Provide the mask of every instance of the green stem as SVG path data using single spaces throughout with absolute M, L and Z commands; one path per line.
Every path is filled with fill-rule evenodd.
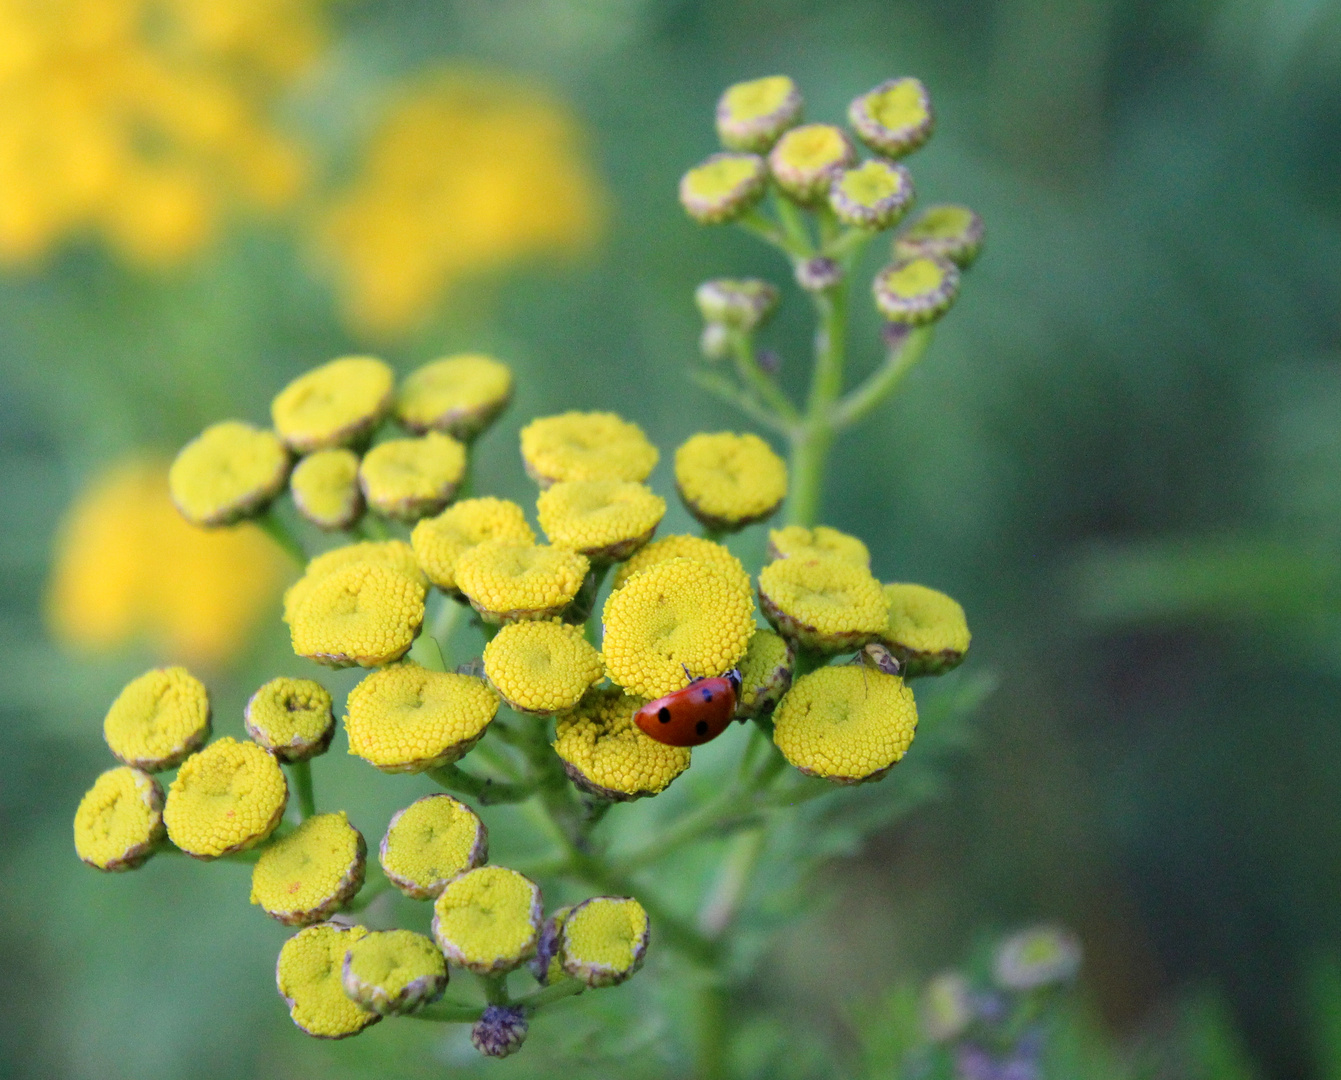
M 488 1004 L 504 1006 L 512 1003 L 506 987 L 506 974 L 486 975 L 477 974 L 476 979 L 479 984 Z
M 349 913 L 357 913 L 365 910 L 376 900 L 391 888 L 391 882 L 382 876 L 377 882 L 363 887 L 358 894 L 344 905 L 342 910 Z
M 737 220 L 737 224 L 793 258 L 806 258 L 809 254 L 809 240 L 799 240 L 780 229 L 778 225 L 756 208 L 749 211 Z
M 589 987 L 578 979 L 566 979 L 531 992 L 516 999 L 514 1004 L 535 1011 L 553 1002 L 581 993 Z
M 443 593 L 430 628 L 430 633 L 437 642 L 444 660 L 450 656 L 451 639 L 462 616 L 470 608 L 467 604 Z
M 360 524 L 364 535 L 370 540 L 383 541 L 390 539 L 390 534 L 385 522 L 374 514 L 369 513 L 365 515 Z
M 765 847 L 766 829 L 760 826 L 738 834 L 728 847 L 712 889 L 701 905 L 698 918 L 698 928 L 710 941 L 722 938 L 735 918 L 749 885 L 750 880 Z
M 810 526 L 814 524 L 822 508 L 822 492 L 825 463 L 834 438 L 831 410 L 842 390 L 847 324 L 848 282 L 846 278 L 830 290 L 814 297 L 819 318 L 815 347 L 816 359 L 804 418 L 793 434 L 790 472 L 792 487 L 788 508 L 790 523 Z
M 923 357 L 932 339 L 934 326 L 928 325 L 911 331 L 898 348 L 890 350 L 884 363 L 859 386 L 842 398 L 832 409 L 832 421 L 835 430 L 841 430 L 860 421 L 898 388 L 904 378 Z
M 291 763 L 289 769 L 290 777 L 298 799 L 298 803 L 301 819 L 305 820 L 316 814 L 314 787 L 310 761 L 305 760 Z
M 690 377 L 698 386 L 724 401 L 738 408 L 756 422 L 781 434 L 789 437 L 793 435 L 792 429 L 750 395 L 745 392 L 721 374 L 700 370 L 690 370 Z
M 280 519 L 273 506 L 252 520 L 301 566 L 306 566 L 309 557 L 302 543 L 285 522 Z
M 441 648 L 438 641 L 434 635 L 421 632 L 412 644 L 409 653 L 410 659 L 431 671 L 438 672 L 446 672 L 446 667 Z
M 564 612 L 564 621 L 572 625 L 585 624 L 590 617 L 602 584 L 611 566 L 610 562 L 603 560 L 592 564 L 577 594 Z
M 407 1014 L 401 1014 L 405 1017 L 433 1022 L 452 1023 L 475 1023 L 481 1018 L 482 1008 L 477 1005 L 472 1005 L 451 1001 L 439 1001 Z
M 742 384 L 752 390 L 764 404 L 774 412 L 779 419 L 789 427 L 794 427 L 800 418 L 798 411 L 775 381 L 759 367 L 751 337 L 745 333 L 733 332 L 729 334 L 729 342 L 738 375 Z
M 515 784 L 500 782 L 487 778 L 482 778 L 466 772 L 453 763 L 426 771 L 427 775 L 442 787 L 452 792 L 476 799 L 483 805 L 522 802 L 530 798 L 535 792 L 534 786 L 529 784 Z
M 814 255 L 814 245 L 799 208 L 786 196 L 776 189 L 773 192 L 773 207 L 781 224 L 786 242 L 785 250 L 795 258 L 808 259 Z
M 725 985 L 717 978 L 706 978 L 695 992 L 694 1045 L 694 1080 L 725 1080 L 729 1075 L 728 1055 L 729 1039 L 728 1013 L 729 999 Z

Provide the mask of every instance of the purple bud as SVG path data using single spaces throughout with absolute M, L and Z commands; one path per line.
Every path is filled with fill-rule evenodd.
M 842 280 L 842 269 L 835 260 L 821 256 L 796 263 L 795 275 L 798 285 L 807 291 L 818 292 L 832 288 Z
M 514 1005 L 504 1006 L 489 1005 L 471 1030 L 471 1042 L 479 1052 L 487 1056 L 499 1058 L 508 1056 L 520 1048 L 526 1037 L 528 1026 L 524 1007 Z
M 781 358 L 777 351 L 762 349 L 757 352 L 756 358 L 759 368 L 767 374 L 774 375 L 780 371 L 781 365 Z

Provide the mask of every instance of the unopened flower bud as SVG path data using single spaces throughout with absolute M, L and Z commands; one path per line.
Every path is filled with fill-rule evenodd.
M 341 971 L 342 984 L 346 993 L 353 1001 L 380 1015 L 407 1014 L 440 997 L 449 981 L 446 960 L 433 941 L 424 935 L 401 929 L 369 933 L 351 944 L 344 958 Z
M 345 811 L 310 816 L 294 831 L 267 847 L 253 869 L 250 900 L 285 925 L 307 926 L 329 918 L 360 890 L 365 879 L 366 845 L 363 837 L 348 821 Z
M 704 358 L 710 361 L 718 361 L 728 357 L 730 349 L 730 334 L 726 327 L 719 323 L 707 323 L 702 330 L 699 341 L 700 352 Z
M 733 153 L 719 153 L 710 157 L 684 174 L 679 185 L 679 199 L 689 215 L 702 224 L 719 224 L 733 221 L 755 204 L 764 195 L 768 170 L 763 158 L 753 154 Z
M 963 269 L 971 265 L 980 254 L 985 232 L 983 220 L 977 213 L 965 206 L 946 204 L 929 207 L 922 211 L 893 242 L 894 259 L 904 260 L 920 256 L 934 256 L 947 259 Z
M 998 985 L 1008 990 L 1030 990 L 1049 985 L 1070 981 L 1079 971 L 1082 956 L 1080 942 L 1069 930 L 1055 926 L 1042 926 L 1010 936 L 998 948 L 994 962 L 993 974 Z
M 912 205 L 914 192 L 911 174 L 903 166 L 880 160 L 870 160 L 855 168 L 846 171 L 834 180 L 829 193 L 829 203 L 838 219 L 849 226 L 872 230 L 880 230 L 890 227 L 900 220 Z
M 649 921 L 645 910 L 634 898 L 597 896 L 576 905 L 564 920 L 561 932 L 561 951 L 563 971 L 593 987 L 615 986 L 629 978 L 643 965 L 649 941 Z
M 544 922 L 537 945 L 536 954 L 528 962 L 528 966 L 534 976 L 541 985 L 547 985 L 551 982 L 565 977 L 561 956 L 561 935 L 565 920 L 574 909 L 571 904 L 557 910 Z
M 951 1042 L 964 1033 L 974 1018 L 971 990 L 966 979 L 957 972 L 943 972 L 928 983 L 923 996 L 922 1011 L 923 1031 L 931 1042 Z
M 716 128 L 722 143 L 732 150 L 764 153 L 773 145 L 781 134 L 799 120 L 803 105 L 801 96 L 793 80 L 786 76 L 772 76 L 735 84 L 727 88 L 719 100 L 716 110 Z
M 471 1030 L 471 1042 L 479 1052 L 486 1056 L 498 1058 L 506 1057 L 519 1050 L 527 1035 L 528 1025 L 524 1007 L 516 1005 L 489 1005 Z
M 826 124 L 808 124 L 789 130 L 775 145 L 769 155 L 768 164 L 774 178 L 786 194 L 801 204 L 812 204 L 826 196 L 835 177 L 855 162 L 855 151 L 849 137 L 841 128 Z
M 898 78 L 886 81 L 853 101 L 848 110 L 849 121 L 861 140 L 874 151 L 890 158 L 900 158 L 917 149 L 929 139 L 934 129 L 934 116 L 929 95 L 924 85 L 916 78 Z
M 695 301 L 705 322 L 748 333 L 753 331 L 766 322 L 777 306 L 780 294 L 776 286 L 764 281 L 755 279 L 713 279 L 703 283 L 695 290 Z
M 149 858 L 166 834 L 162 820 L 163 792 L 156 780 L 143 771 L 125 765 L 104 772 L 82 799 L 74 818 L 74 836 L 77 855 L 87 864 L 103 871 L 118 872 L 137 868 Z
M 840 266 L 834 259 L 818 256 L 796 263 L 795 278 L 799 286 L 806 291 L 817 293 L 833 288 L 841 282 L 843 274 Z
M 872 287 L 877 308 L 887 320 L 915 326 L 927 324 L 938 319 L 950 308 L 957 296 L 959 284 L 959 270 L 953 263 L 941 258 L 923 256 L 887 265 L 876 277 Z

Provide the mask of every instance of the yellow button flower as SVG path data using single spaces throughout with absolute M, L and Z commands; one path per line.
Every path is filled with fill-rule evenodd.
M 505 625 L 485 648 L 483 656 L 485 674 L 497 693 L 516 711 L 533 715 L 548 715 L 575 707 L 588 688 L 603 677 L 604 669 L 600 653 L 586 640 L 582 628 L 555 621 L 525 621 Z
M 369 506 L 385 516 L 409 522 L 441 511 L 452 498 L 465 475 L 466 451 L 464 445 L 450 436 L 433 431 L 421 437 L 389 440 L 370 449 L 360 465 L 359 480 Z
M 260 512 L 282 491 L 289 471 L 289 457 L 279 439 L 272 433 L 239 421 L 224 421 L 210 426 L 179 452 L 169 471 L 169 487 L 173 502 L 188 521 L 198 526 L 218 526 L 227 525 Z
M 151 855 L 165 834 L 162 816 L 163 792 L 156 780 L 141 770 L 123 766 L 102 773 L 81 800 L 74 819 L 74 842 L 79 859 L 93 867 L 108 872 L 128 871 L 142 865 Z
M 576 905 L 564 920 L 561 935 L 562 966 L 566 973 L 592 987 L 605 987 L 619 984 L 637 972 L 645 959 L 649 938 L 649 919 L 641 904 L 631 897 L 597 896 Z
M 609 678 L 632 694 L 654 699 L 684 687 L 691 677 L 719 676 L 734 666 L 744 654 L 755 628 L 753 604 L 749 591 L 723 573 L 695 560 L 678 558 L 661 562 L 635 575 L 607 598 L 603 613 L 603 652 Z
M 586 557 L 564 549 L 516 542 L 487 541 L 467 550 L 457 561 L 455 574 L 458 587 L 484 621 L 496 624 L 513 621 L 547 619 L 561 613 L 575 597 L 583 584 L 589 565 Z
M 778 509 L 787 493 L 787 469 L 783 460 L 757 434 L 697 433 L 677 449 L 675 457 L 675 475 L 679 494 L 692 514 L 710 529 L 734 531 L 769 517 Z
M 151 670 L 131 681 L 115 699 L 104 720 L 104 736 L 114 756 L 124 763 L 152 772 L 171 768 L 179 764 L 204 743 L 211 731 L 211 710 L 206 688 L 183 667 L 171 667 Z
M 893 255 L 896 260 L 906 260 L 922 256 L 934 256 L 946 259 L 963 269 L 971 265 L 981 252 L 985 231 L 983 219 L 969 207 L 951 204 L 929 206 L 918 214 L 894 240 Z
M 353 1001 L 383 1016 L 410 1013 L 441 996 L 448 983 L 447 964 L 441 952 L 431 939 L 421 934 L 399 929 L 372 932 L 351 944 L 345 956 L 342 969 L 342 982 L 346 993 Z
M 498 699 L 483 680 L 471 676 L 431 671 L 413 663 L 402 663 L 370 674 L 348 694 L 345 724 L 352 754 L 359 756 L 386 773 L 419 772 L 458 760 L 480 739 L 497 712 Z
M 867 547 L 860 539 L 827 526 L 817 526 L 812 529 L 797 525 L 792 525 L 770 531 L 767 552 L 769 561 L 795 556 L 808 557 L 837 557 L 864 569 L 869 569 L 870 557 Z
M 846 171 L 834 179 L 828 195 L 830 207 L 841 223 L 854 227 L 871 230 L 883 230 L 897 223 L 913 204 L 914 190 L 911 174 L 903 166 L 879 160 L 872 160 Z
M 713 568 L 748 592 L 752 589 L 752 583 L 741 562 L 723 545 L 707 539 L 691 535 L 677 534 L 650 543 L 617 568 L 613 578 L 613 589 L 619 589 L 636 573 L 673 558 L 687 558 Z
M 263 853 L 253 869 L 250 900 L 285 925 L 305 926 L 321 921 L 337 911 L 362 888 L 366 866 L 366 845 L 363 837 L 349 822 L 344 811 L 308 817 L 295 831 L 272 843 Z
M 425 585 L 388 566 L 358 561 L 331 572 L 310 583 L 294 599 L 286 618 L 290 625 L 292 645 L 296 654 L 332 667 L 387 665 L 407 653 L 424 620 Z
M 917 584 L 894 583 L 885 585 L 883 591 L 887 606 L 888 626 L 880 638 L 903 665 L 905 677 L 942 674 L 961 663 L 969 647 L 971 637 L 962 605 L 943 593 Z
M 163 814 L 170 840 L 188 854 L 201 859 L 211 859 L 248 849 L 268 837 L 279 823 L 287 802 L 288 792 L 285 778 L 275 758 L 256 744 L 223 737 L 185 761 L 169 788 Z
M 352 1000 L 345 992 L 342 981 L 344 959 L 350 947 L 370 933 L 362 926 L 345 927 L 326 923 L 304 929 L 286 941 L 279 954 L 276 971 L 278 991 L 288 1005 L 293 1022 L 307 1034 L 320 1038 L 337 1039 L 354 1035 L 381 1019 L 380 1015 Z
M 813 203 L 827 196 L 833 180 L 855 162 L 856 154 L 849 137 L 841 128 L 829 124 L 813 123 L 793 128 L 783 135 L 769 153 L 768 166 L 776 182 L 785 193 L 803 204 Z
M 861 140 L 875 152 L 890 158 L 900 158 L 919 148 L 931 137 L 934 129 L 934 116 L 929 95 L 924 85 L 916 78 L 906 77 L 888 80 L 852 101 L 848 111 L 849 121 Z
M 679 183 L 679 199 L 686 212 L 700 224 L 710 225 L 727 223 L 741 216 L 761 199 L 767 187 L 768 170 L 763 158 L 751 153 L 718 153 L 711 156 L 685 173 Z
M 784 698 L 774 714 L 774 741 L 788 761 L 803 772 L 844 785 L 879 779 L 903 757 L 913 739 L 918 720 L 913 695 L 901 678 L 854 665 L 826 666 L 800 678 Z
M 542 917 L 540 890 L 536 884 L 518 872 L 501 867 L 490 866 L 472 870 L 454 879 L 435 900 L 432 933 L 449 961 L 479 974 L 496 974 L 516 969 L 535 951 Z
M 513 394 L 513 377 L 510 368 L 491 357 L 480 354 L 458 354 L 434 361 L 421 367 L 409 375 L 400 388 L 396 406 L 397 417 L 406 428 L 417 433 L 435 430 L 449 434 L 467 443 L 489 426 L 506 407 Z
M 876 305 L 883 317 L 890 322 L 908 326 L 920 326 L 937 320 L 952 306 L 958 294 L 960 275 L 958 268 L 950 261 L 936 256 L 919 255 L 892 263 L 880 271 L 874 279 L 872 287 Z
M 394 392 L 394 374 L 389 366 L 376 358 L 364 356 L 347 356 L 326 363 L 293 380 L 273 401 L 271 411 L 276 431 L 288 446 L 300 453 L 350 445 L 366 439 L 390 410 Z
M 410 537 L 414 552 L 430 582 L 447 592 L 459 595 L 455 573 L 457 561 L 469 549 L 488 540 L 508 541 L 527 545 L 535 543 L 535 535 L 526 520 L 523 509 L 511 501 L 490 497 L 482 497 L 458 502 L 435 517 L 424 519 L 417 523 Z
M 393 569 L 414 581 L 426 582 L 411 544 L 398 540 L 384 541 L 366 541 L 337 547 L 310 560 L 302 577 L 287 590 L 284 596 L 284 620 L 289 623 L 300 601 L 316 583 L 335 571 L 357 563 L 373 563 Z
M 741 686 L 735 716 L 747 719 L 767 714 L 772 711 L 791 685 L 795 656 L 791 643 L 779 635 L 767 629 L 757 629 L 751 638 L 746 654 L 738 666 L 741 676 Z
M 877 638 L 888 624 L 881 584 L 865 569 L 836 557 L 809 557 L 793 556 L 768 564 L 759 575 L 760 608 L 767 619 L 782 635 L 808 649 L 828 654 L 852 651 Z
M 607 479 L 643 482 L 658 462 L 659 454 L 638 425 L 624 420 L 614 413 L 600 412 L 586 413 L 571 411 L 563 414 L 536 419 L 522 429 L 520 435 L 521 451 L 527 473 L 543 487 L 558 481 Z
M 295 506 L 304 517 L 322 529 L 330 531 L 347 529 L 359 519 L 364 509 L 364 499 L 358 484 L 359 458 L 352 450 L 340 448 L 318 451 L 302 459 L 292 472 L 290 487 Z
M 765 153 L 783 132 L 800 118 L 803 102 L 795 82 L 787 76 L 771 76 L 734 84 L 723 93 L 717 104 L 715 118 L 719 138 L 728 149 L 756 153 Z
M 244 722 L 248 735 L 260 745 L 275 754 L 279 760 L 288 762 L 305 761 L 326 752 L 335 733 L 331 694 L 323 686 L 311 680 L 281 677 L 267 682 L 252 695 L 244 709 Z
M 577 709 L 558 718 L 553 746 L 570 778 L 578 787 L 598 797 L 612 801 L 627 801 L 658 794 L 690 765 L 690 748 L 669 746 L 651 739 L 636 726 L 632 716 L 646 701 L 621 693 L 617 687 L 590 691 Z
M 616 480 L 559 481 L 541 493 L 537 501 L 538 519 L 550 542 L 556 546 L 577 551 L 596 561 L 622 561 L 651 539 L 666 510 L 666 502 L 641 483 Z
M 433 794 L 421 798 L 393 816 L 380 846 L 379 861 L 389 880 L 405 895 L 415 899 L 436 898 L 453 878 L 487 861 L 488 842 L 486 826 L 469 807 L 446 794 Z

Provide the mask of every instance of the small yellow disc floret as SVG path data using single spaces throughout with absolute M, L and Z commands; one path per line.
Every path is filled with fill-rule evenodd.
M 411 537 L 414 552 L 429 581 L 447 592 L 457 592 L 455 571 L 457 562 L 464 552 L 490 539 L 532 545 L 536 539 L 520 506 L 510 501 L 492 497 L 481 497 L 458 502 L 435 517 L 423 519 L 416 524 Z
M 555 621 L 525 621 L 505 625 L 486 647 L 483 656 L 485 675 L 501 697 L 515 710 L 535 715 L 548 715 L 575 707 L 588 688 L 603 677 L 604 671 L 601 655 L 585 638 L 582 628 Z
M 657 449 L 648 441 L 641 428 L 613 413 L 568 412 L 563 414 L 534 420 L 520 431 L 521 451 L 528 474 L 544 487 L 557 481 L 608 479 L 642 482 L 651 473 L 659 457 Z
M 271 411 L 276 430 L 288 445 L 300 453 L 348 445 L 371 433 L 390 408 L 394 387 L 394 374 L 388 365 L 373 357 L 351 356 L 333 360 L 308 372 L 291 382 L 273 401 Z
M 803 772 L 839 783 L 855 783 L 880 778 L 903 757 L 914 737 L 918 717 L 912 693 L 900 677 L 852 665 L 826 666 L 800 678 L 775 711 L 774 741 L 788 761 Z
M 468 550 L 456 562 L 456 584 L 484 620 L 494 624 L 518 620 L 546 619 L 559 614 L 575 597 L 583 584 L 589 565 L 587 558 L 569 550 L 541 545 L 501 541 L 486 541 Z
M 617 985 L 630 977 L 641 967 L 646 955 L 649 937 L 649 919 L 642 905 L 631 898 L 598 895 L 575 906 L 563 922 L 561 951 L 563 968 L 567 974 L 596 988 Z
M 341 448 L 319 451 L 302 459 L 294 469 L 290 478 L 290 487 L 295 506 L 305 518 L 324 530 L 340 530 L 348 528 L 361 516 L 365 501 L 358 485 L 359 458 L 353 451 Z
M 260 745 L 274 753 L 281 761 L 304 761 L 326 752 L 334 733 L 334 724 L 331 695 L 323 686 L 311 680 L 281 677 L 269 681 L 252 695 L 244 711 L 244 723 L 249 736 Z
M 675 458 L 675 472 L 678 491 L 693 515 L 710 528 L 735 530 L 770 517 L 781 504 L 787 493 L 787 470 L 784 462 L 757 434 L 697 433 L 678 448 Z
M 253 869 L 250 901 L 286 925 L 309 925 L 327 918 L 358 892 L 364 881 L 366 862 L 366 844 L 361 834 L 349 822 L 344 811 L 309 817 L 294 831 L 267 847 Z
M 434 361 L 421 367 L 409 375 L 401 386 L 396 407 L 397 417 L 407 429 L 419 433 L 432 429 L 446 433 L 464 441 L 474 438 L 494 420 L 510 401 L 513 389 L 513 378 L 509 367 L 490 357 L 479 354 L 459 354 Z
M 554 747 L 572 781 L 586 791 L 611 801 L 627 801 L 660 793 L 691 764 L 690 748 L 669 746 L 651 739 L 636 726 L 632 716 L 646 701 L 622 693 L 616 688 L 589 691 L 576 710 L 558 717 Z
M 279 439 L 272 433 L 239 421 L 225 421 L 210 426 L 179 452 L 169 471 L 169 488 L 173 503 L 187 520 L 199 526 L 223 526 L 260 512 L 282 490 L 289 471 L 289 457 Z
M 665 513 L 665 501 L 641 483 L 616 480 L 559 481 L 541 493 L 537 501 L 539 523 L 553 545 L 579 552 L 595 560 L 616 561 L 625 559 L 649 541 Z
M 288 795 L 285 778 L 275 758 L 256 744 L 223 737 L 186 761 L 169 788 L 163 815 L 170 840 L 187 853 L 201 859 L 211 859 L 250 848 L 270 835 L 283 815 Z
M 333 667 L 356 665 L 370 667 L 389 663 L 405 655 L 423 624 L 425 585 L 386 565 L 360 562 L 338 569 L 305 586 L 287 614 L 294 653 Z
M 351 754 L 358 755 L 386 773 L 419 772 L 457 760 L 476 743 L 496 714 L 499 700 L 483 680 L 471 676 L 431 671 L 414 663 L 403 663 L 371 673 L 348 694 L 345 724 Z
M 690 559 L 676 558 L 657 564 L 634 576 L 607 598 L 603 613 L 603 652 L 610 679 L 630 693 L 653 699 L 683 688 L 691 677 L 717 677 L 733 667 L 745 652 L 755 628 L 753 602 L 749 590 L 716 569 Z
M 127 684 L 112 704 L 104 720 L 104 736 L 113 755 L 126 764 L 152 772 L 177 766 L 205 742 L 211 731 L 211 711 L 206 687 L 182 666 L 150 670 Z
M 865 569 L 869 569 L 870 561 L 869 550 L 860 539 L 827 526 L 817 526 L 812 529 L 792 524 L 781 529 L 769 530 L 767 556 L 770 561 L 794 556 L 809 557 L 829 556 L 839 558 Z
M 888 615 L 888 627 L 880 638 L 904 666 L 905 676 L 942 674 L 961 663 L 970 645 L 970 633 L 962 606 L 944 593 L 916 584 L 894 583 L 883 586 Z
M 471 870 L 450 882 L 435 902 L 432 928 L 434 937 L 449 960 L 478 974 L 492 974 L 509 971 L 519 966 L 535 951 L 542 918 L 540 890 L 536 884 L 518 872 L 501 867 L 490 866 Z
M 380 863 L 388 878 L 404 894 L 417 900 L 437 897 L 450 881 L 462 873 L 484 863 L 487 858 L 487 829 L 478 816 L 466 805 L 446 794 L 433 794 L 421 798 L 393 816 L 380 846 Z
M 286 941 L 279 954 L 276 971 L 278 991 L 290 1007 L 290 1015 L 297 1026 L 310 1035 L 321 1038 L 336 1039 L 354 1035 L 381 1018 L 377 1013 L 358 1004 L 347 995 L 342 984 L 342 970 L 345 957 L 350 947 L 369 933 L 363 926 L 343 927 L 327 923 L 304 929 Z
M 683 557 L 699 562 L 719 571 L 748 592 L 752 589 L 752 583 L 742 564 L 725 545 L 697 536 L 677 534 L 654 541 L 636 552 L 629 560 L 618 567 L 613 577 L 613 589 L 619 589 L 636 573 L 673 558 Z
M 370 507 L 386 516 L 400 520 L 413 521 L 442 510 L 454 495 L 464 476 L 466 465 L 466 451 L 464 445 L 452 437 L 433 431 L 421 437 L 388 440 L 372 448 L 364 457 L 359 470 L 360 484 Z
M 759 575 L 760 606 L 765 616 L 782 635 L 812 650 L 830 654 L 857 649 L 878 637 L 888 623 L 881 584 L 865 569 L 839 558 L 793 556 L 768 564 Z
M 346 993 L 351 999 L 381 1015 L 406 1014 L 440 997 L 448 982 L 447 963 L 442 953 L 429 937 L 407 930 L 373 931 L 351 945 L 343 961 L 342 982 Z
M 147 860 L 164 836 L 162 816 L 163 792 L 156 780 L 141 770 L 123 766 L 103 772 L 82 799 L 74 817 L 74 839 L 77 854 L 82 861 L 100 870 L 116 872 L 134 869 Z

